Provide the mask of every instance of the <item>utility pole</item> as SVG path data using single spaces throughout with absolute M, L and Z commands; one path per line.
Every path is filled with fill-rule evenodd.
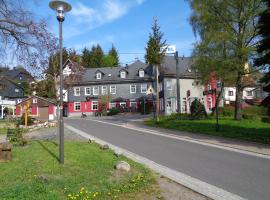
M 175 52 L 176 68 L 176 80 L 177 88 L 176 86 L 177 92 L 177 113 L 180 114 L 181 112 L 181 105 L 180 92 L 180 88 L 179 73 L 179 64 L 178 55 L 178 51 Z

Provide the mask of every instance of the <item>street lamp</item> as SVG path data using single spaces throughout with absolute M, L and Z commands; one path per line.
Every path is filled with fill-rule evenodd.
M 72 9 L 71 5 L 64 1 L 58 0 L 53 0 L 49 3 L 49 7 L 53 10 L 56 11 L 57 17 L 57 19 L 59 23 L 59 40 L 60 60 L 60 103 L 59 107 L 60 107 L 59 127 L 59 160 L 60 164 L 64 164 L 64 135 L 63 116 L 63 77 L 62 54 L 62 24 L 65 18 L 64 14 Z

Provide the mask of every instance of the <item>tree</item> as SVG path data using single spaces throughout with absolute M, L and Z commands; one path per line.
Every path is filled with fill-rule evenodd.
M 20 0 L 0 0 L 0 41 L 1 39 L 0 48 L 0 54 L 5 55 L 12 53 L 17 60 L 17 61 L 36 70 L 39 68 L 46 66 L 48 54 L 56 49 L 56 40 L 53 36 L 49 31 L 45 20 L 39 18 L 32 13 L 27 9 L 25 4 Z
M 257 59 L 255 61 L 256 65 L 260 67 L 262 66 L 264 68 L 268 71 L 261 80 L 262 86 L 263 86 L 263 90 L 269 94 L 270 94 L 270 45 L 269 47 L 270 41 L 270 20 L 269 22 L 270 16 L 270 0 L 264 0 L 267 4 L 267 8 L 260 14 L 259 23 L 258 22 L 259 33 L 261 37 L 260 42 L 257 49 L 258 54 L 259 54 Z M 268 109 L 268 115 L 270 115 L 270 96 L 268 95 L 263 101 L 263 105 L 267 107 Z
M 235 115 L 235 119 L 240 120 L 242 119 L 241 108 L 244 84 L 243 83 L 243 76 L 251 72 L 244 67 L 256 54 L 256 48 L 258 38 L 257 19 L 258 14 L 262 11 L 265 5 L 261 0 L 229 0 L 231 1 L 223 0 L 219 1 L 211 0 L 189 0 L 190 5 L 193 10 L 190 20 L 194 30 L 194 32 L 200 36 L 201 41 L 195 46 L 194 55 L 205 61 L 205 64 L 210 64 L 214 71 L 223 74 L 223 78 L 232 80 L 235 84 L 236 90 Z
M 93 46 L 92 51 L 93 66 L 92 66 L 93 68 L 98 67 L 102 67 L 102 60 L 104 56 L 104 53 L 100 45 L 98 43 L 96 47 Z
M 112 64 L 112 67 L 118 66 L 119 64 L 119 58 L 118 53 L 115 47 L 114 46 L 113 44 L 112 47 L 108 54 L 109 56 L 113 57 L 114 61 Z
M 113 56 L 111 55 L 104 55 L 104 56 L 102 60 L 102 66 L 105 67 L 116 67 L 117 66 L 116 63 L 117 62 Z
M 91 67 L 92 53 L 89 49 L 85 47 L 82 52 L 82 57 L 81 55 L 82 60 L 82 64 L 85 68 L 89 68 Z
M 165 56 L 165 54 L 166 48 L 162 48 L 166 46 L 166 42 L 163 38 L 164 33 L 161 32 L 157 19 L 154 19 L 152 27 L 152 31 L 149 36 L 149 39 L 147 43 L 145 59 L 146 59 L 146 63 L 150 64 L 151 66 L 155 66 L 155 72 L 156 78 L 155 76 L 156 82 L 156 121 L 159 122 L 159 67 L 160 69 L 162 63 Z

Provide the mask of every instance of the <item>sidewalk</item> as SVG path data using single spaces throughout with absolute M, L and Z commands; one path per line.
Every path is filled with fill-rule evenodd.
M 134 121 L 129 121 L 126 125 L 127 127 L 134 128 L 140 128 L 145 129 L 151 131 L 156 131 L 163 134 L 168 135 L 173 135 L 186 140 L 198 141 L 201 142 L 215 145 L 220 146 L 246 151 L 265 155 L 270 155 L 270 145 L 262 144 L 251 142 L 245 141 L 241 141 L 234 139 L 212 136 L 200 134 L 196 134 L 187 132 L 168 129 L 160 128 L 153 127 L 145 125 L 142 120 L 138 121 L 138 120 Z

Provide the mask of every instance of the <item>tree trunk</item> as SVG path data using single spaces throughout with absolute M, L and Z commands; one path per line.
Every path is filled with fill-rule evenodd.
M 156 65 L 156 122 L 159 122 L 159 74 L 158 65 Z
M 243 80 L 241 72 L 240 74 L 239 72 L 237 77 L 236 84 L 236 91 L 235 108 L 235 117 L 234 115 L 235 120 L 242 120 L 242 105 L 243 89 Z

